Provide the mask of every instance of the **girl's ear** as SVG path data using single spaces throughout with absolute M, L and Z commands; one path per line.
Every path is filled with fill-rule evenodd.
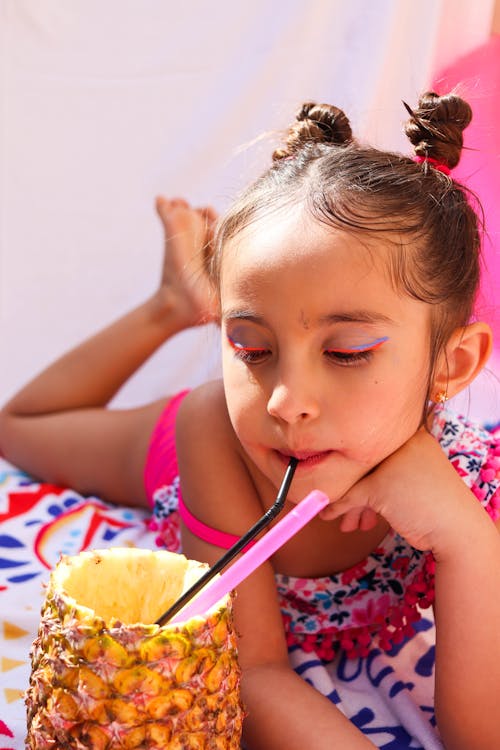
M 488 324 L 481 322 L 476 322 L 463 327 L 457 328 L 450 337 L 439 360 L 434 377 L 433 391 L 431 395 L 432 400 L 443 400 L 443 394 L 447 399 L 456 395 L 473 381 L 485 365 L 491 353 L 492 347 L 492 332 Z

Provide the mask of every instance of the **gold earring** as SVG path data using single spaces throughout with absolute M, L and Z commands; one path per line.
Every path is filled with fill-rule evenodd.
M 435 403 L 445 403 L 448 399 L 447 390 L 441 390 L 436 393 L 436 394 L 434 398 Z

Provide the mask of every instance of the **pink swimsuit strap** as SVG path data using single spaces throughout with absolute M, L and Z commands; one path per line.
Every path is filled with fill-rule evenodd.
M 179 492 L 178 505 L 178 512 L 187 529 L 201 540 L 224 549 L 228 549 L 239 540 L 239 536 L 227 533 L 213 528 L 202 522 L 191 513 L 184 503 L 181 495 Z
M 144 468 L 144 484 L 150 505 L 154 506 L 154 493 L 159 487 L 171 484 L 178 475 L 178 469 L 176 453 L 175 423 L 178 410 L 184 398 L 190 391 L 184 390 L 173 397 L 167 402 L 163 411 L 160 415 L 152 432 L 150 440 Z
M 147 496 L 153 507 L 155 492 L 160 488 L 173 485 L 178 478 L 178 467 L 176 453 L 175 423 L 178 410 L 181 403 L 189 391 L 185 390 L 173 397 L 166 405 L 156 424 L 151 437 L 144 473 L 144 480 Z M 186 527 L 197 537 L 204 541 L 224 549 L 228 549 L 241 537 L 214 529 L 197 519 L 188 509 L 183 501 L 179 487 L 177 497 L 178 503 L 177 510 Z

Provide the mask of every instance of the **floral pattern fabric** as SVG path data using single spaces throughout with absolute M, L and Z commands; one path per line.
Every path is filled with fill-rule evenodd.
M 415 550 L 396 534 L 389 533 L 378 548 L 364 560 L 338 575 L 313 579 L 277 575 L 276 580 L 288 639 L 290 664 L 300 677 L 329 699 L 367 738 L 374 746 L 383 750 L 444 750 L 436 724 L 434 705 L 435 629 L 431 605 L 434 595 L 433 556 Z M 500 516 L 500 430 L 487 431 L 440 407 L 435 414 L 433 433 L 455 469 L 494 520 Z M 180 545 L 173 531 L 178 529 L 179 521 L 177 511 L 167 512 L 159 501 L 156 514 L 159 532 L 157 543 L 162 543 L 162 537 Z M 164 490 L 156 495 L 158 501 L 165 495 Z M 176 506 L 169 494 L 169 508 Z

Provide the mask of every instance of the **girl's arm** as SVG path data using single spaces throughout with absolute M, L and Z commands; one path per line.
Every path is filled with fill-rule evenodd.
M 7 459 L 42 480 L 69 487 L 83 493 L 96 493 L 106 499 L 127 504 L 146 503 L 142 474 L 149 436 L 163 402 L 129 410 L 107 410 L 105 405 L 128 378 L 166 339 L 172 329 L 169 316 L 161 313 L 154 300 L 149 300 L 62 357 L 40 374 L 8 402 L 0 413 L 0 450 Z
M 208 296 L 199 260 L 203 249 L 210 237 L 214 215 L 208 210 L 192 210 L 185 201 L 158 199 L 157 207 L 165 229 L 166 245 L 162 282 L 159 289 L 150 299 L 59 359 L 26 386 L 5 405 L 0 415 L 0 450 L 6 458 L 41 479 L 74 488 L 83 493 L 96 493 L 111 501 L 127 504 L 146 504 L 142 474 L 150 433 L 166 399 L 132 410 L 107 410 L 106 405 L 128 378 L 172 335 L 201 321 Z
M 417 549 L 433 551 L 436 561 L 435 602 L 436 624 L 436 686 L 435 703 L 438 727 L 447 750 L 489 750 L 500 745 L 500 723 L 498 715 L 498 696 L 500 692 L 500 534 L 486 512 L 455 470 L 434 437 L 422 429 L 371 473 L 358 482 L 345 496 L 322 512 L 322 517 L 331 520 L 345 514 L 341 528 L 353 530 L 367 507 L 384 517 L 395 530 Z
M 436 630 L 436 716 L 445 747 L 450 750 L 486 750 L 500 746 L 500 722 L 498 714 L 498 697 L 500 692 L 500 532 L 474 497 L 463 498 L 468 507 L 451 519 L 450 523 L 456 526 L 456 534 L 449 544 L 446 540 L 435 549 L 436 567 L 436 601 L 435 608 Z
M 242 698 L 248 715 L 244 723 L 244 740 L 249 750 L 305 750 L 333 750 L 368 750 L 374 747 L 344 715 L 325 697 L 298 676 L 289 665 L 281 614 L 278 603 L 274 574 L 270 563 L 265 563 L 238 587 L 234 604 L 235 624 L 239 637 L 239 659 L 242 669 Z M 192 513 L 205 523 L 228 533 L 242 535 L 262 516 L 263 510 L 257 499 L 254 486 L 243 461 L 227 415 L 221 383 L 210 383 L 187 395 L 180 408 L 177 423 L 177 446 L 183 498 Z M 224 552 L 183 529 L 183 551 L 189 557 L 213 564 Z

